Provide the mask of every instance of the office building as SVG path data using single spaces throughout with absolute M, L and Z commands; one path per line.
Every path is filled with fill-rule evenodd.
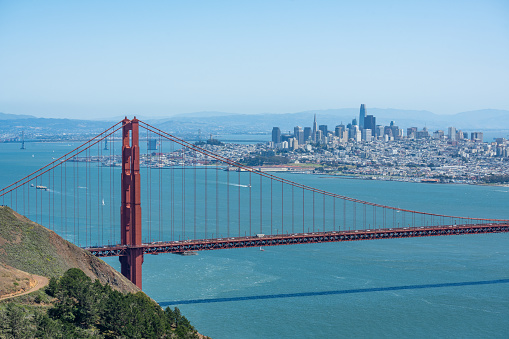
M 148 139 L 147 142 L 147 148 L 149 151 L 152 150 L 157 150 L 157 139 Z
M 448 136 L 449 140 L 454 141 L 456 140 L 456 131 L 455 127 L 449 127 L 448 130 Z
M 429 132 L 425 126 L 422 131 L 417 131 L 416 135 L 416 139 L 428 139 L 429 137 Z
M 319 125 L 319 130 L 322 131 L 322 134 L 325 138 L 328 134 L 328 129 L 327 125 Z
M 281 143 L 281 132 L 279 127 L 273 127 L 272 134 L 272 142 L 275 144 Z
M 365 104 L 361 104 L 360 109 L 359 119 L 360 129 L 364 129 L 365 128 L 364 123 L 365 123 L 366 111 Z
M 372 130 L 367 128 L 366 128 L 362 130 L 362 140 L 367 141 L 372 141 Z
M 315 137 L 317 143 L 322 143 L 323 139 L 323 135 L 321 130 L 317 130 Z
M 304 132 L 302 128 L 303 127 L 297 126 L 295 127 L 294 128 L 294 136 L 297 140 L 299 144 L 303 144 L 304 142 Z
M 409 127 L 411 128 L 407 128 L 407 138 L 410 139 L 416 139 L 418 128 L 416 127 Z
M 483 142 L 483 133 L 481 132 L 471 132 L 471 141 L 478 142 Z
M 344 131 L 344 125 L 337 125 L 335 128 L 335 136 L 336 136 L 341 138 L 342 134 L 342 131 Z
M 444 131 L 440 130 L 436 130 L 438 131 L 433 132 L 433 139 L 444 139 L 445 136 Z
M 317 125 L 316 118 L 316 114 L 314 114 L 314 118 L 312 134 L 312 140 L 313 142 L 317 142 L 316 136 L 317 132 Z
M 311 140 L 312 142 L 312 131 L 311 127 L 305 127 L 304 130 L 304 143 Z
M 373 136 L 375 135 L 376 119 L 373 115 L 367 115 L 364 119 L 364 129 L 370 129 Z

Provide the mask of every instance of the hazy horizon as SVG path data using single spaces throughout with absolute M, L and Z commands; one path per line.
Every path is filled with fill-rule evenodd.
M 324 114 L 330 114 L 330 111 L 355 111 L 353 118 L 357 118 L 359 108 L 349 107 L 343 107 L 341 108 L 332 108 L 317 110 L 319 109 L 294 112 L 256 112 L 252 113 L 236 112 L 210 111 L 203 111 L 179 113 L 164 115 L 165 114 L 158 115 L 144 114 L 146 113 L 137 114 L 105 115 L 101 117 L 90 117 L 68 116 L 56 117 L 33 114 L 17 114 L 6 112 L 0 112 L 0 114 L 27 116 L 32 116 L 36 118 L 51 119 L 74 119 L 96 121 L 104 121 L 120 119 L 124 117 L 132 118 L 135 116 L 139 118 L 148 119 L 181 118 L 214 117 L 234 116 L 245 115 L 249 116 L 266 115 L 291 115 L 307 113 L 311 115 L 314 111 L 317 115 Z M 503 110 L 496 108 L 488 108 L 477 110 L 458 112 L 447 114 L 440 114 L 425 110 L 390 108 L 366 107 L 367 114 L 373 114 L 369 110 L 381 111 L 388 111 L 411 112 L 416 113 L 420 112 L 429 113 L 444 117 L 479 111 L 498 111 L 509 112 L 509 110 Z
M 164 117 L 204 111 L 231 112 L 241 114 L 278 114 L 343 107 L 389 107 L 399 109 L 422 110 L 441 115 L 492 108 L 509 111 L 509 2 L 500 0 L 443 2 L 363 1 L 352 3 L 332 1 L 261 1 L 254 3 L 227 1 L 201 2 L 103 2 L 99 1 L 75 2 L 39 1 L 0 1 L 0 112 L 54 118 L 95 119 L 125 115 Z

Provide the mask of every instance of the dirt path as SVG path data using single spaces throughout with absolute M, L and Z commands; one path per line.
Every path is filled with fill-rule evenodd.
M 45 277 L 36 275 L 32 275 L 36 282 L 36 284 L 30 289 L 21 293 L 15 293 L 2 296 L 0 296 L 0 300 L 4 300 L 8 299 L 27 294 L 31 293 L 40 289 L 43 288 L 49 284 L 49 279 Z

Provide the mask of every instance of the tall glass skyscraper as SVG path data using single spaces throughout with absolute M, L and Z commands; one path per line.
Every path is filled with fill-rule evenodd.
M 316 114 L 314 114 L 314 118 L 312 134 L 312 138 L 313 142 L 317 142 L 316 138 L 317 128 L 318 128 L 316 120 Z
M 272 140 L 274 144 L 282 143 L 281 142 L 281 132 L 279 127 L 273 127 L 272 134 Z
M 364 120 L 366 116 L 366 111 L 365 104 L 361 104 L 360 109 L 359 121 L 359 125 L 360 129 L 364 129 Z

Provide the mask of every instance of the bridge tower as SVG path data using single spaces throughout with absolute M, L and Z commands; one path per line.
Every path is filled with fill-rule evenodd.
M 135 118 L 130 120 L 126 117 L 122 122 L 123 126 L 122 141 L 122 164 L 121 187 L 122 194 L 121 199 L 121 244 L 127 246 L 127 255 L 120 257 L 121 269 L 121 273 L 137 286 L 142 289 L 142 275 L 143 249 L 140 247 L 142 243 L 141 218 L 140 167 L 139 148 L 139 120 Z

